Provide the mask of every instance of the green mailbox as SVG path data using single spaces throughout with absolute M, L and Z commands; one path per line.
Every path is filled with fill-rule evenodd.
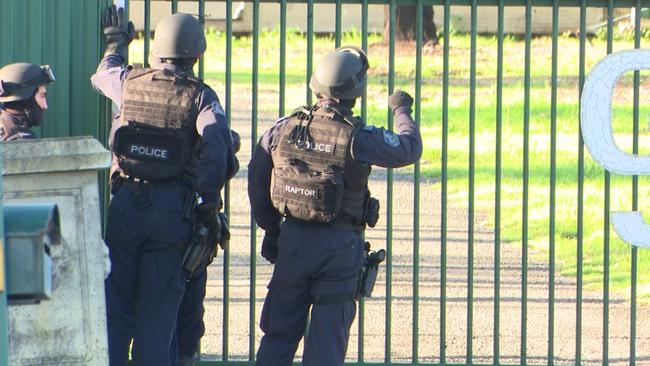
M 61 240 L 59 215 L 57 206 L 53 204 L 17 204 L 17 205 L 4 205 L 4 220 L 6 255 L 7 291 L 9 305 L 37 303 L 50 297 L 52 288 L 51 284 L 52 266 L 52 261 L 50 253 L 50 246 L 59 244 Z

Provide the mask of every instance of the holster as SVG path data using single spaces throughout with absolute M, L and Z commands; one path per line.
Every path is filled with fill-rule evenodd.
M 365 244 L 364 261 L 363 265 L 359 273 L 356 287 L 354 293 L 355 301 L 362 297 L 370 298 L 375 285 L 378 272 L 379 264 L 384 261 L 386 254 L 385 250 L 381 249 L 378 251 L 370 251 L 370 245 L 367 241 Z
M 187 280 L 194 278 L 201 274 L 206 270 L 208 265 L 212 263 L 217 254 L 217 244 L 207 227 L 201 223 L 197 223 L 195 226 L 191 241 L 185 252 L 183 260 L 183 268 L 185 272 Z

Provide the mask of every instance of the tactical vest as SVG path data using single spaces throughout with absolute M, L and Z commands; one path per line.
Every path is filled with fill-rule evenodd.
M 112 147 L 120 168 L 126 175 L 153 182 L 166 181 L 180 177 L 196 155 L 198 150 L 198 134 L 195 128 L 195 121 L 198 114 L 197 97 L 204 87 L 200 80 L 186 75 L 174 73 L 168 70 L 134 68 L 127 76 L 123 85 L 122 103 L 119 127 L 115 130 Z
M 352 137 L 363 125 L 360 121 L 350 116 L 344 116 L 328 106 L 301 107 L 291 115 L 279 134 L 281 140 L 272 152 L 273 168 L 271 188 L 271 198 L 276 209 L 285 216 L 311 222 L 331 223 L 344 222 L 359 227 L 365 226 L 364 216 L 366 204 L 370 197 L 367 184 L 371 166 L 352 159 L 350 152 Z

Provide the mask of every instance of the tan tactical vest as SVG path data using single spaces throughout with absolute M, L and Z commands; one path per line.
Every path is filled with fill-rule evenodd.
M 195 102 L 204 85 L 200 80 L 187 75 L 174 73 L 168 70 L 135 68 L 127 76 L 124 82 L 120 120 L 120 126 L 115 132 L 112 149 L 118 159 L 118 164 L 125 174 L 149 181 L 163 181 L 179 178 L 192 164 L 198 148 L 198 134 L 195 128 L 195 121 L 199 112 Z
M 314 106 L 300 108 L 291 115 L 279 134 L 281 140 L 272 153 L 274 167 L 272 176 L 271 193 L 272 201 L 277 210 L 285 216 L 307 221 L 329 223 L 343 222 L 359 226 L 365 225 L 364 212 L 369 193 L 367 186 L 370 165 L 353 160 L 350 153 L 352 137 L 364 124 L 351 116 L 344 116 L 328 106 Z

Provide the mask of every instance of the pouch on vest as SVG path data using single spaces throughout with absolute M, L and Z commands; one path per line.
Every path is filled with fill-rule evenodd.
M 274 168 L 271 194 L 272 202 L 277 209 L 286 216 L 311 222 L 329 223 L 335 220 L 341 209 L 343 194 L 343 172 L 329 167 L 322 171 L 311 169 L 307 163 L 298 159 L 291 159 Z
M 154 182 L 169 180 L 180 176 L 191 155 L 191 147 L 187 137 L 180 129 L 161 128 L 134 122 L 129 122 L 130 124 L 119 127 L 115 132 L 112 149 L 118 160 L 118 164 L 125 174 L 141 179 Z

